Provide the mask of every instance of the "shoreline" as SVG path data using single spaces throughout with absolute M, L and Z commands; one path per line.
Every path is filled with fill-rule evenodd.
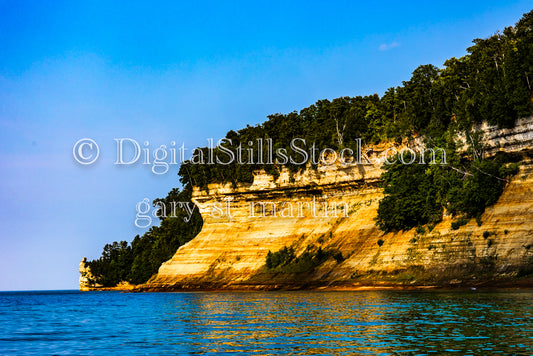
M 191 285 L 193 284 L 170 286 L 152 286 L 148 285 L 130 286 L 129 288 L 117 287 L 111 287 L 91 288 L 82 291 L 90 292 L 107 291 L 113 291 L 139 293 L 150 292 L 253 292 L 261 291 L 263 292 L 292 291 L 326 292 L 333 291 L 471 291 L 476 290 L 480 291 L 493 290 L 524 290 L 533 289 L 533 277 L 519 280 L 509 281 L 500 281 L 494 280 L 471 283 L 458 281 L 453 283 L 439 284 L 406 284 L 384 283 L 370 283 L 366 284 L 360 283 L 336 284 L 325 285 L 321 284 L 316 284 L 312 285 L 308 284 L 303 285 L 293 284 L 235 284 L 223 285 L 207 284 Z

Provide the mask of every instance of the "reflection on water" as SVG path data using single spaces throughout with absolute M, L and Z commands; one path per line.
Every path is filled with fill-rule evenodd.
M 533 291 L 511 292 L 415 292 L 366 291 L 362 292 L 262 292 L 232 293 L 159 293 L 131 294 L 107 292 L 89 293 L 65 292 L 0 293 L 0 353 L 33 354 L 100 354 L 121 352 L 133 354 L 208 354 L 217 352 L 271 354 L 393 354 L 397 353 L 418 354 L 437 354 L 455 351 L 459 354 L 492 354 L 499 351 L 505 354 L 533 354 Z

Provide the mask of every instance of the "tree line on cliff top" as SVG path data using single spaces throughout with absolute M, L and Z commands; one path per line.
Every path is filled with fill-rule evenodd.
M 523 15 L 515 26 L 508 27 L 486 39 L 475 39 L 466 56 L 446 60 L 442 69 L 430 64 L 422 65 L 414 70 L 410 79 L 398 86 L 389 88 L 383 96 L 373 95 L 320 100 L 306 108 L 286 114 L 273 114 L 263 123 L 227 133 L 226 138 L 233 142 L 225 148 L 236 152 L 238 144 L 253 149 L 254 155 L 260 152 L 257 139 L 271 139 L 274 145 L 273 149 L 284 148 L 289 156 L 297 155 L 290 143 L 293 138 L 302 138 L 309 146 L 313 144 L 319 149 L 357 148 L 355 139 L 361 138 L 363 143 L 398 142 L 423 134 L 427 146 L 445 148 L 448 164 L 428 166 L 395 164 L 386 166 L 383 176 L 385 197 L 380 204 L 376 223 L 383 231 L 395 231 L 409 229 L 418 225 L 435 223 L 441 220 L 444 208 L 456 216 L 480 218 L 486 206 L 493 204 L 502 192 L 508 176 L 516 171 L 516 166 L 510 166 L 511 157 L 502 154 L 484 159 L 480 137 L 471 131 L 473 126 L 484 121 L 502 128 L 512 127 L 517 118 L 532 115 L 533 57 L 533 10 Z M 88 263 L 98 283 L 108 286 L 125 280 L 138 284 L 146 281 L 156 272 L 162 262 L 172 257 L 177 248 L 194 237 L 201 230 L 202 220 L 197 212 L 188 224 L 181 219 L 162 219 L 160 227 L 153 227 L 142 236 L 136 236 L 131 245 L 123 241 L 107 245 L 101 257 Z M 239 164 L 235 161 L 230 164 L 196 164 L 184 161 L 178 173 L 184 190 L 173 189 L 164 200 L 177 198 L 190 200 L 192 185 L 206 189 L 209 183 L 231 183 L 235 186 L 240 183 L 253 181 L 253 172 L 261 168 L 277 177 L 282 166 L 269 164 Z M 454 137 L 460 132 L 467 136 L 467 150 L 460 150 Z M 289 163 L 283 166 L 294 172 L 305 167 Z M 246 150 L 242 152 L 244 162 L 250 158 Z M 208 147 L 199 148 L 207 157 Z M 214 154 L 221 153 L 218 146 Z

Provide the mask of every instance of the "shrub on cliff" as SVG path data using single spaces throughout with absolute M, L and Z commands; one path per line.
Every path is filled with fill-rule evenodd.
M 268 269 L 273 269 L 287 264 L 291 262 L 295 257 L 294 249 L 292 247 L 288 248 L 285 246 L 284 248 L 278 251 L 273 253 L 269 251 L 266 258 L 266 265 Z
M 438 187 L 434 183 L 433 174 L 430 172 L 426 172 L 428 166 L 415 163 L 410 165 L 406 165 L 401 163 L 397 163 L 385 166 L 385 170 L 382 176 L 384 183 L 384 191 L 385 197 L 380 201 L 378 211 L 377 223 L 380 228 L 385 231 L 390 231 L 407 230 L 415 226 L 422 225 L 432 222 L 437 222 L 441 220 L 442 216 L 442 207 L 438 202 Z
M 441 221 L 444 209 L 448 210 L 452 215 L 462 217 L 452 224 L 452 229 L 457 229 L 462 225 L 466 224 L 470 218 L 479 218 L 486 208 L 497 201 L 510 177 L 518 172 L 518 166 L 512 162 L 512 156 L 502 153 L 488 159 L 472 159 L 467 156 L 461 158 L 452 150 L 448 150 L 448 160 L 446 165 L 420 165 L 416 163 L 409 165 L 398 162 L 384 167 L 385 171 L 382 176 L 384 183 L 384 197 L 379 204 L 377 219 L 377 225 L 384 231 L 391 231 L 408 230 L 416 226 Z
M 308 245 L 305 251 L 296 257 L 294 249 L 285 247 L 276 252 L 272 253 L 271 251 L 268 252 L 265 263 L 267 269 L 286 273 L 305 273 L 313 271 L 318 266 L 327 260 L 333 258 L 338 263 L 344 262 L 344 258 L 341 252 L 335 249 L 330 249 L 324 250 L 320 247 L 317 248 L 312 245 Z
M 506 178 L 518 173 L 518 166 L 515 164 L 508 164 L 511 158 L 504 154 L 500 154 L 493 158 L 485 160 L 476 160 L 470 163 L 467 176 L 462 180 L 462 184 L 457 184 L 449 188 L 447 196 L 447 208 L 451 214 L 465 213 L 467 217 L 472 218 L 480 216 L 484 211 L 486 207 L 494 204 L 500 196 L 508 180 Z

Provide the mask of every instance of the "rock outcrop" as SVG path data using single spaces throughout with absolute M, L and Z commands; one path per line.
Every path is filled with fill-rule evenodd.
M 84 256 L 81 262 L 80 260 L 79 269 L 80 274 L 79 281 L 79 287 L 80 291 L 88 291 L 101 286 L 93 282 L 94 278 L 88 265 L 86 256 L 85 258 Z
M 519 173 L 513 178 L 496 204 L 486 209 L 480 226 L 474 219 L 455 231 L 451 227 L 451 217 L 447 216 L 429 231 L 414 230 L 385 234 L 376 227 L 375 222 L 379 202 L 383 195 L 379 182 L 386 145 L 374 147 L 368 154 L 371 162 L 355 165 L 325 165 L 293 176 L 284 171 L 276 180 L 263 172 L 256 174 L 253 184 L 233 188 L 229 185 L 210 185 L 208 192 L 194 189 L 193 198 L 204 219 L 203 229 L 197 237 L 179 248 L 174 256 L 160 267 L 158 274 L 139 289 L 144 290 L 168 290 L 226 288 L 244 289 L 263 288 L 267 289 L 335 286 L 382 285 L 450 285 L 492 280 L 503 281 L 515 278 L 526 268 L 533 265 L 533 163 L 531 159 L 533 144 L 533 118 L 519 120 L 514 129 L 501 130 L 485 125 L 480 128 L 486 133 L 485 140 L 490 152 L 503 150 L 521 155 L 522 159 Z M 298 255 L 311 246 L 338 251 L 343 255 L 341 259 L 330 258 L 310 273 L 275 273 L 265 268 L 265 260 L 269 251 L 277 251 L 286 246 L 292 246 Z

